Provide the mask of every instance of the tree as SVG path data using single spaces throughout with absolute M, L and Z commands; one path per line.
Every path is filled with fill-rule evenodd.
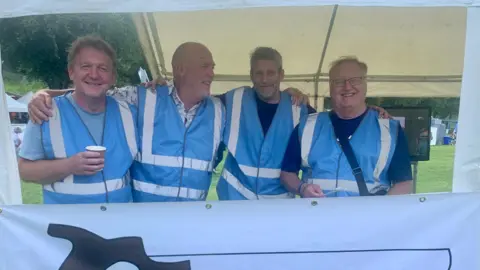
M 70 83 L 67 71 L 67 58 L 69 45 L 78 37 L 89 34 L 97 34 L 111 44 L 116 50 L 119 64 L 117 69 L 118 75 L 117 83 L 121 85 L 138 83 L 137 69 L 141 66 L 147 68 L 140 44 L 137 38 L 135 27 L 129 15 L 125 14 L 70 14 L 68 15 L 55 15 L 33 16 L 2 19 L 0 26 L 0 41 L 2 52 L 2 56 L 8 66 L 16 71 L 26 75 L 31 79 L 43 80 L 51 89 L 63 89 L 68 87 Z

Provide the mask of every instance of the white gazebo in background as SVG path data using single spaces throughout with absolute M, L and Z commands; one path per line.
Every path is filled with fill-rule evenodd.
M 7 95 L 5 95 L 6 97 L 8 112 L 28 112 L 28 109 L 26 104 L 18 101 Z
M 17 101 L 24 104 L 28 104 L 33 97 L 34 93 L 31 91 L 29 91 L 29 92 L 19 98 Z
M 328 96 L 327 83 L 328 64 L 339 56 L 355 55 L 369 64 L 369 96 L 386 97 L 461 97 L 459 132 L 456 151 L 453 191 L 480 191 L 480 141 L 477 137 L 480 132 L 480 125 L 476 124 L 476 115 L 480 114 L 480 90 L 480 1 L 442 0 L 425 0 L 421 1 L 393 0 L 389 1 L 343 0 L 334 1 L 304 0 L 269 1 L 257 0 L 229 0 L 225 1 L 209 0 L 159 1 L 135 0 L 96 0 L 85 2 L 70 0 L 31 0 L 19 2 L 0 1 L 0 17 L 9 17 L 55 13 L 119 12 L 132 13 L 143 49 L 153 76 L 171 76 L 170 62 L 174 49 L 181 43 L 187 41 L 199 41 L 208 46 L 213 53 L 216 64 L 216 78 L 212 87 L 214 93 L 221 93 L 238 86 L 249 84 L 249 53 L 257 46 L 269 46 L 277 48 L 283 55 L 286 74 L 284 86 L 294 86 L 310 94 L 312 104 L 320 111 L 323 107 L 323 98 Z M 0 203 L 21 203 L 19 183 L 13 147 L 5 131 L 9 129 L 7 121 L 0 121 L 0 148 L 9 150 L 0 156 Z M 7 119 L 6 110 L 1 109 L 0 118 Z M 2 82 L 0 89 L 1 97 L 4 91 Z

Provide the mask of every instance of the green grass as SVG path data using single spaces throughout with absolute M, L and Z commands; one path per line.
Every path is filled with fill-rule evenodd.
M 430 161 L 424 162 L 419 162 L 418 170 L 417 193 L 438 192 L 451 192 L 452 188 L 453 171 L 455 148 L 454 146 L 435 146 L 431 148 Z
M 436 146 L 431 148 L 431 160 L 426 162 L 420 162 L 418 170 L 417 193 L 437 192 L 450 192 L 451 190 L 453 174 L 453 168 L 454 146 Z M 24 203 L 29 204 L 37 204 L 41 203 L 42 197 L 41 187 L 39 185 L 28 183 L 22 183 L 22 190 Z M 215 188 L 219 178 L 219 174 L 215 174 L 212 180 L 212 184 L 210 190 L 207 200 L 218 200 Z M 218 171 L 220 172 L 223 165 L 221 162 L 218 167 Z
M 24 79 L 22 75 L 17 74 L 8 72 L 4 72 L 3 75 L 4 83 L 4 87 L 6 92 L 18 94 L 23 95 L 31 91 L 35 92 L 37 90 L 47 88 L 46 84 L 40 81 L 31 81 Z

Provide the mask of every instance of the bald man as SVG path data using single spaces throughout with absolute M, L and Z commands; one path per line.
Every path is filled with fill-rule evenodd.
M 126 101 L 131 104 L 135 105 L 138 110 L 138 121 L 137 126 L 141 141 L 140 146 L 140 152 L 131 168 L 134 189 L 133 194 L 134 202 L 195 201 L 206 199 L 211 182 L 211 175 L 213 170 L 216 154 L 224 127 L 225 109 L 218 98 L 210 97 L 210 88 L 214 75 L 214 63 L 211 52 L 202 44 L 191 42 L 179 45 L 172 58 L 172 66 L 174 79 L 172 85 L 158 86 L 155 91 L 148 91 L 142 86 L 133 86 L 109 90 L 107 94 L 117 99 Z M 44 90 L 38 92 L 29 105 L 32 120 L 38 122 L 47 120 L 50 114 L 51 96 L 56 96 L 64 92 L 56 90 Z
M 133 165 L 132 172 L 134 191 L 134 201 L 140 202 L 179 201 L 205 200 L 211 183 L 211 178 L 217 150 L 222 137 L 224 127 L 225 109 L 218 98 L 210 96 L 210 88 L 214 75 L 214 64 L 211 52 L 203 45 L 198 43 L 188 42 L 179 46 L 172 57 L 172 67 L 174 80 L 172 85 L 158 86 L 155 92 L 143 90 L 137 91 L 138 95 L 139 120 L 138 125 L 140 135 L 142 139 L 141 150 L 141 155 Z

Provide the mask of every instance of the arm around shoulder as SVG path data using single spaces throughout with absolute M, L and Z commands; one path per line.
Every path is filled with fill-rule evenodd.
M 68 159 L 46 160 L 28 160 L 20 157 L 18 162 L 19 166 L 20 177 L 25 181 L 36 183 L 44 185 L 53 183 L 63 179 L 72 174 L 71 169 L 71 165 Z

